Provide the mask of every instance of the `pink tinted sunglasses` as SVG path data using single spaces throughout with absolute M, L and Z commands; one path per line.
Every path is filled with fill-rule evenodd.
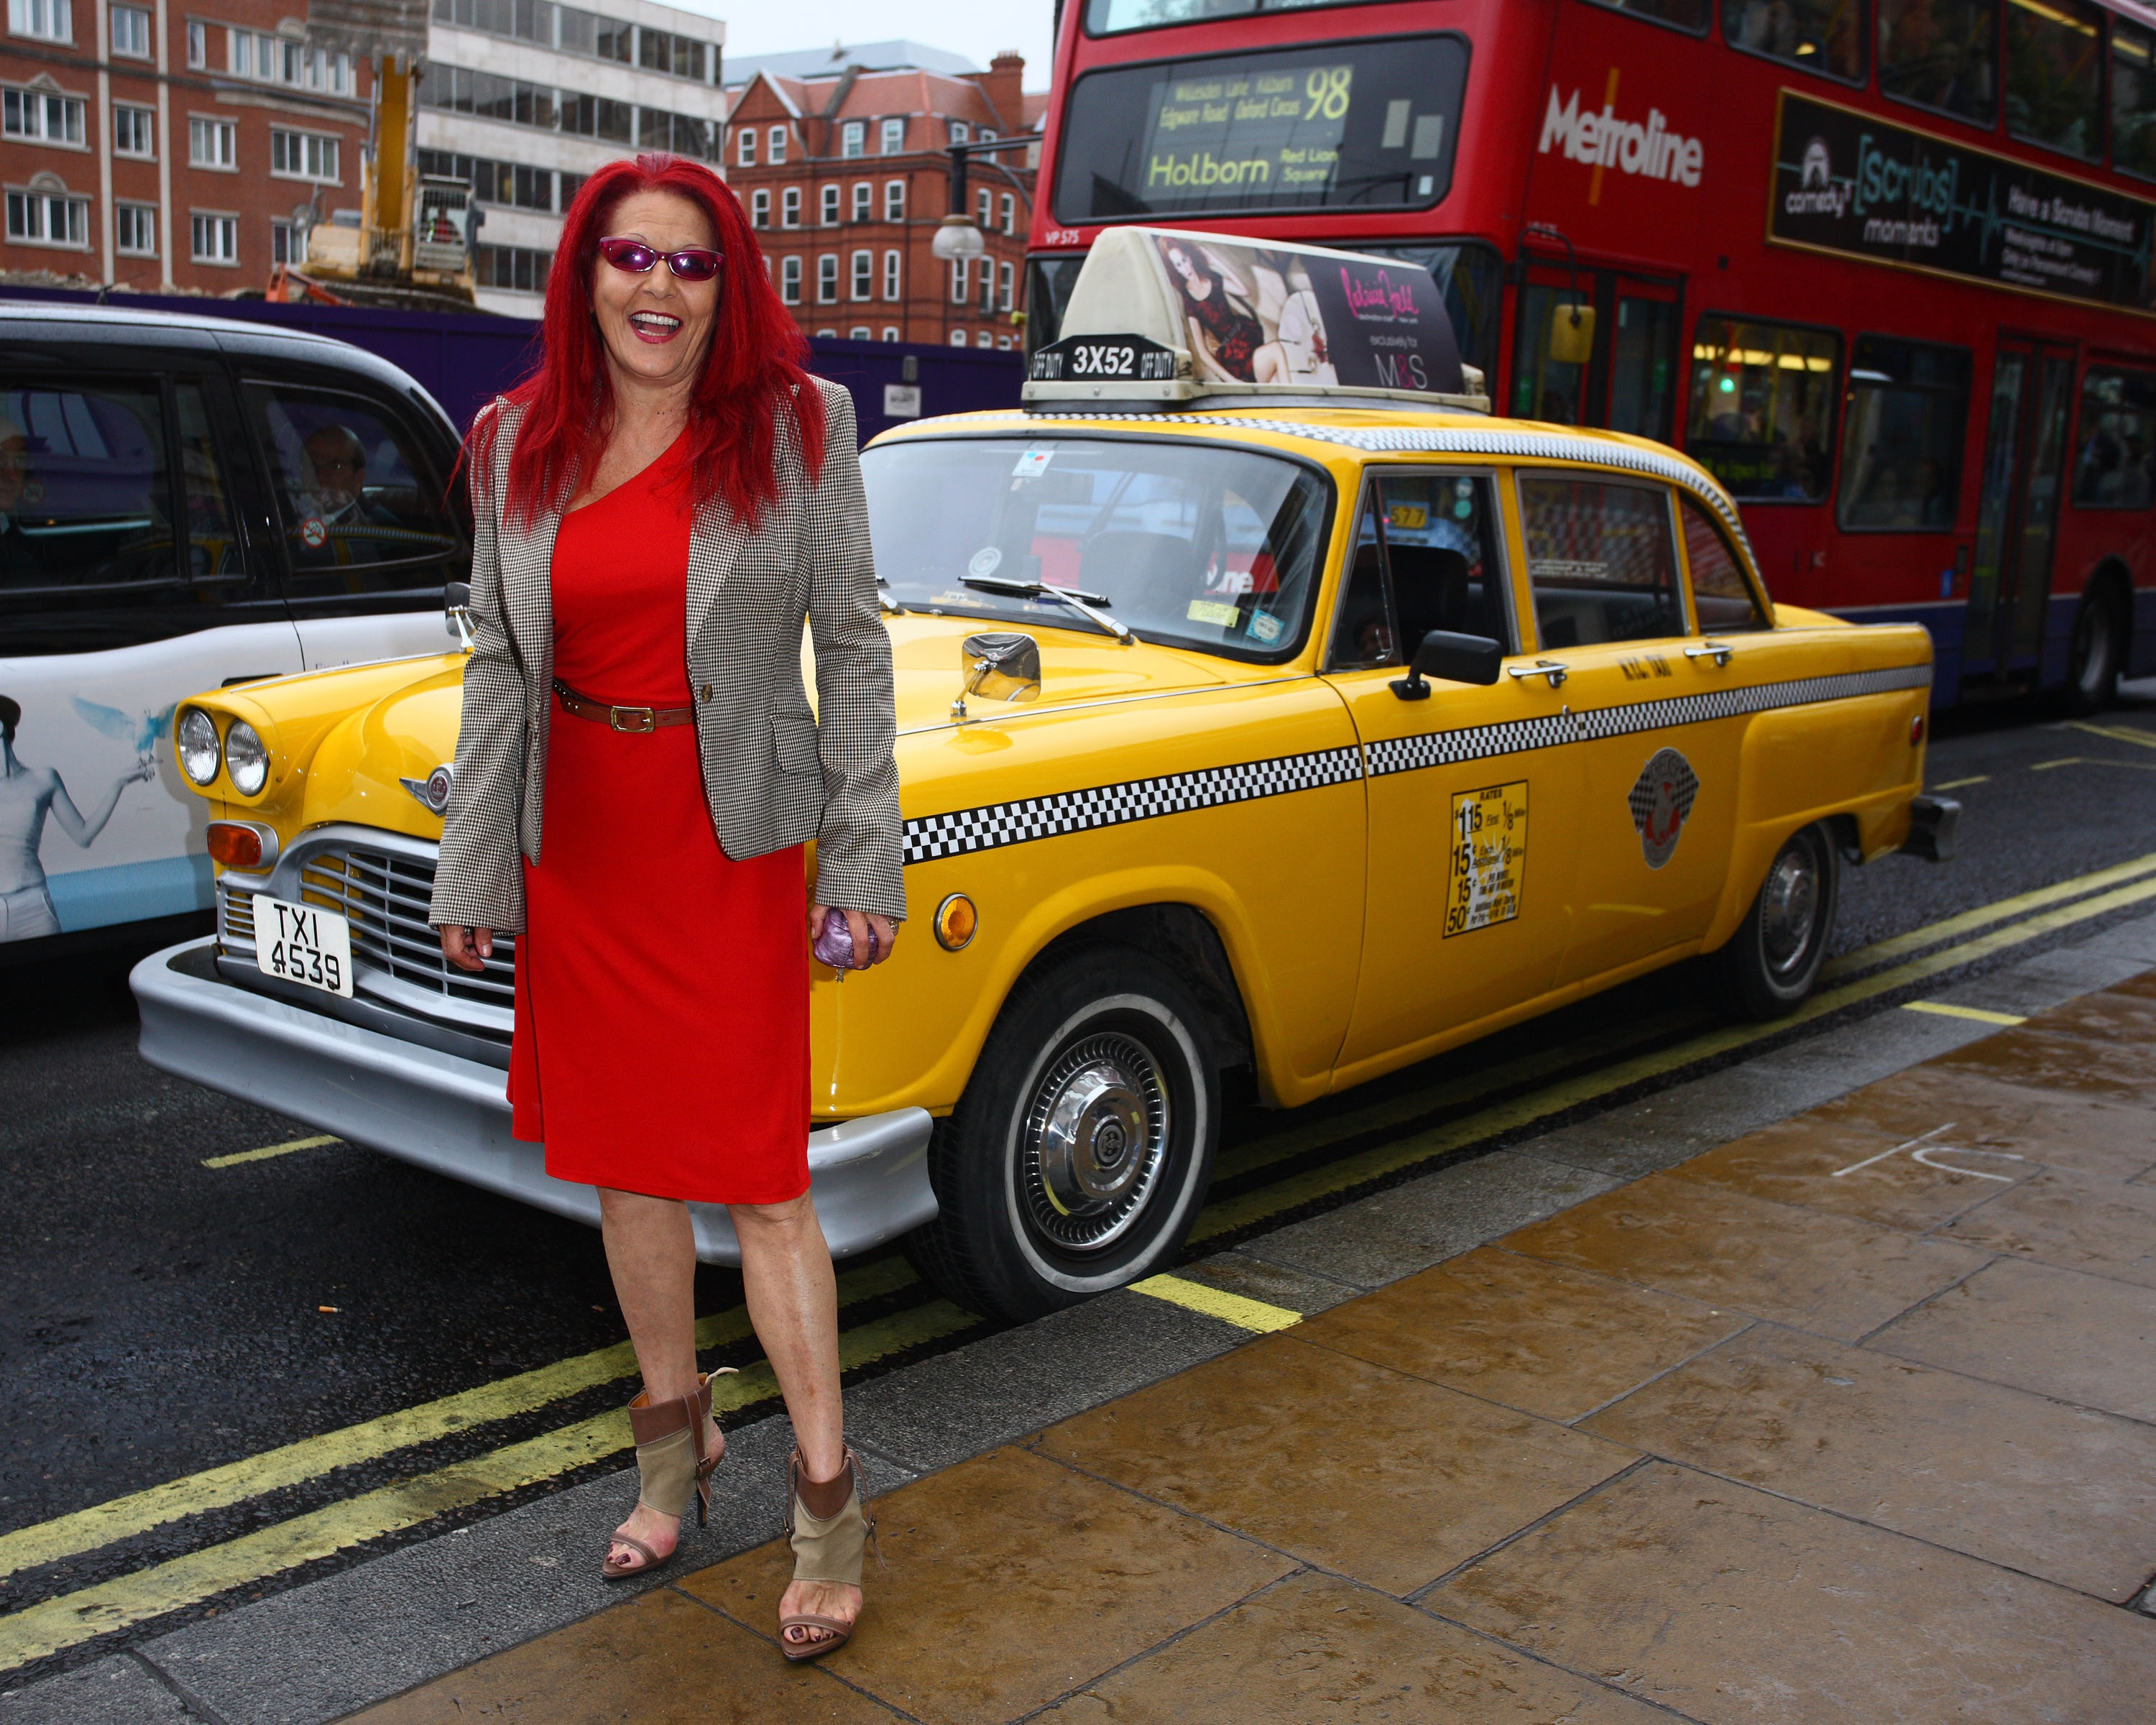
M 648 274 L 663 257 L 675 280 L 699 283 L 712 280 L 719 272 L 724 261 L 723 254 L 715 249 L 691 248 L 665 254 L 638 239 L 612 236 L 598 241 L 599 254 L 612 266 L 627 273 Z

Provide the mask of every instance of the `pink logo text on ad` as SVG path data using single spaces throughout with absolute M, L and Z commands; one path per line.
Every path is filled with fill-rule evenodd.
M 1414 320 L 1417 316 L 1411 283 L 1394 284 L 1388 273 L 1381 271 L 1373 283 L 1358 282 L 1343 265 L 1340 273 L 1347 304 L 1358 321 L 1394 321 L 1404 319 Z

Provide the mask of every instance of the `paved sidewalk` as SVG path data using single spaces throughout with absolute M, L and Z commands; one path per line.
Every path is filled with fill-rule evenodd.
M 1029 1435 L 901 1485 L 877 1500 L 886 1555 L 857 1640 L 815 1668 L 785 1667 L 772 1639 L 785 1548 L 766 1544 L 429 1683 L 361 1715 L 369 1723 L 920 1720 L 959 1725 L 1015 1720 L 1543 1722 L 1985 1720 L 2145 1725 L 2156 1693 L 2156 1621 L 2143 1609 L 2156 1567 L 2156 971 L 2043 1013 L 1326 1310 Z

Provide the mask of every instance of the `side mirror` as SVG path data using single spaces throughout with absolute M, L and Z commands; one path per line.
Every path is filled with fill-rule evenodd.
M 1487 638 L 1435 629 L 1425 634 L 1414 653 L 1409 677 L 1394 680 L 1389 686 L 1403 700 L 1428 699 L 1431 687 L 1424 678 L 1481 686 L 1495 685 L 1502 673 L 1503 649 L 1499 642 Z
M 966 697 L 978 694 L 1009 702 L 1022 702 L 1038 697 L 1041 688 L 1040 649 L 1035 638 L 1020 632 L 990 632 L 968 636 L 962 644 L 963 686 L 952 706 L 951 717 L 963 721 L 967 717 Z
M 469 582 L 454 581 L 445 583 L 444 593 L 445 632 L 458 641 L 462 649 L 470 650 L 473 644 L 470 620 L 470 585 Z

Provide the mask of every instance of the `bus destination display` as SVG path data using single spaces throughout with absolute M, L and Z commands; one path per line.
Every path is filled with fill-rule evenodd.
M 1444 37 L 1404 42 L 1362 43 L 1101 70 L 1080 80 L 1065 121 L 1055 203 L 1060 219 L 1075 224 L 1110 218 L 1312 207 L 1421 208 L 1438 201 L 1448 187 L 1466 56 L 1456 40 Z
M 2097 186 L 1783 91 L 1768 228 L 1774 239 L 2091 302 L 2145 310 L 2156 308 L 2156 285 L 2149 270 L 2153 205 Z

